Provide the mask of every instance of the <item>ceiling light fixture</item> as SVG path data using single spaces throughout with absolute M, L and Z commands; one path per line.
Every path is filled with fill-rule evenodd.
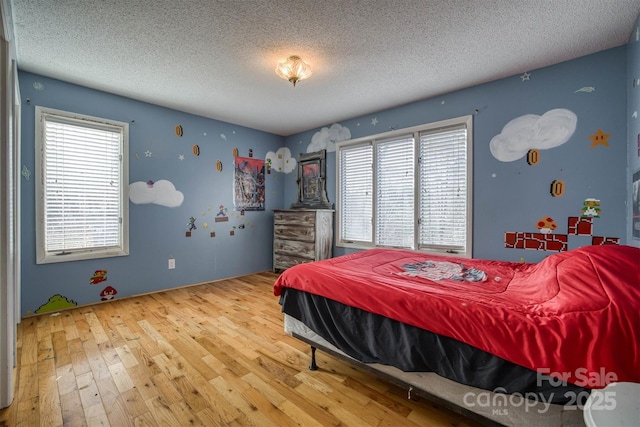
M 290 56 L 286 61 L 278 64 L 275 71 L 282 78 L 291 82 L 295 87 L 297 82 L 311 76 L 312 74 L 311 68 L 297 56 Z

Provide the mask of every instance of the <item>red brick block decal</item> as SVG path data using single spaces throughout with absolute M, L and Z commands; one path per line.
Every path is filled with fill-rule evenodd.
M 592 245 L 618 245 L 620 240 L 619 238 L 607 237 L 598 236 L 594 236 L 592 239 Z
M 568 217 L 568 234 L 575 235 L 582 235 L 591 236 L 593 231 L 593 218 L 587 217 Z
M 567 251 L 568 247 L 567 242 L 569 235 L 592 236 L 593 230 L 593 217 L 575 217 L 568 217 L 568 234 L 552 234 L 551 231 L 556 229 L 553 227 L 544 227 L 538 223 L 537 226 L 542 231 L 549 231 L 548 233 L 534 232 L 505 232 L 505 248 L 537 250 L 554 251 Z M 616 245 L 620 244 L 620 238 L 614 237 L 593 236 L 591 245 Z M 552 221 L 550 217 L 548 221 Z
M 524 245 L 523 232 L 505 232 L 505 248 L 510 248 L 523 249 Z
M 505 248 L 526 249 L 535 250 L 558 251 L 567 251 L 567 235 L 559 234 L 549 234 L 526 232 L 505 232 Z

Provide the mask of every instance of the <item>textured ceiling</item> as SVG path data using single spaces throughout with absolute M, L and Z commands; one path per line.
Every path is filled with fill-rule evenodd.
M 19 69 L 164 106 L 285 136 L 348 118 L 355 117 L 516 74 L 625 44 L 628 40 L 640 10 L 640 0 L 378 0 L 360 1 L 314 0 L 8 0 L 12 10 Z M 274 73 L 275 64 L 295 53 L 313 68 L 313 76 L 294 87 Z

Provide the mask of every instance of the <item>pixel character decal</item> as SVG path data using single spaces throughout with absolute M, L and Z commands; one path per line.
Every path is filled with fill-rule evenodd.
M 600 218 L 600 211 L 601 213 L 600 204 L 600 200 L 593 198 L 586 198 L 583 204 L 582 213 L 582 217 L 595 218 Z

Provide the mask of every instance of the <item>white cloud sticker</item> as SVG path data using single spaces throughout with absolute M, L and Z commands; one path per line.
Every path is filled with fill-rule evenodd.
M 504 162 L 509 162 L 517 160 L 525 156 L 530 149 L 550 149 L 561 145 L 567 142 L 576 130 L 577 120 L 576 114 L 566 109 L 552 109 L 540 116 L 532 114 L 523 115 L 512 120 L 505 125 L 501 133 L 493 137 L 490 143 L 490 151 L 495 158 Z
M 286 147 L 281 147 L 283 148 L 278 149 L 276 153 L 269 151 L 266 156 L 265 161 L 267 163 L 271 162 L 271 168 L 277 172 L 290 173 L 294 171 L 296 167 L 297 163 L 296 159 L 292 157 L 290 150 Z
M 316 152 L 325 149 L 329 152 L 336 152 L 336 142 L 345 141 L 351 139 L 351 133 L 349 129 L 339 124 L 332 124 L 330 128 L 324 127 L 313 135 L 311 142 L 307 148 L 307 153 Z
M 129 198 L 132 203 L 139 204 L 155 204 L 168 207 L 176 207 L 181 205 L 184 199 L 183 192 L 177 191 L 173 183 L 167 180 L 160 180 L 155 182 L 150 180 L 146 182 L 139 181 L 130 184 L 129 189 Z

